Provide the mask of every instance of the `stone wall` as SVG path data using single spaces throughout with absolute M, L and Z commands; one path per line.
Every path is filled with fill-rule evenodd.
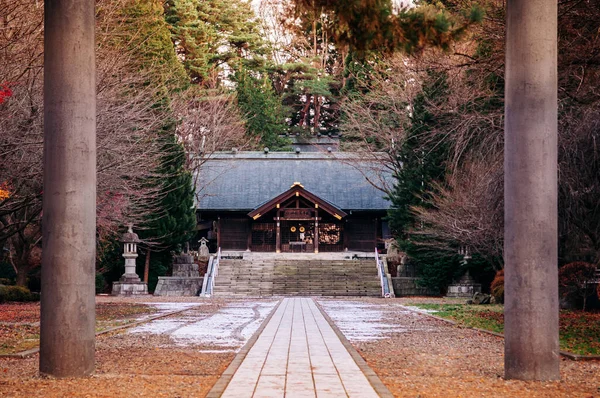
M 392 280 L 393 289 L 396 297 L 407 296 L 420 296 L 435 295 L 439 295 L 439 292 L 423 287 L 417 285 L 417 278 L 411 277 L 393 277 Z
M 160 277 L 154 293 L 155 296 L 197 296 L 200 292 L 203 282 L 203 277 Z
M 197 296 L 201 290 L 204 278 L 199 273 L 199 266 L 195 261 L 193 256 L 187 255 L 179 255 L 174 258 L 172 277 L 159 277 L 158 283 L 154 293 L 155 296 Z

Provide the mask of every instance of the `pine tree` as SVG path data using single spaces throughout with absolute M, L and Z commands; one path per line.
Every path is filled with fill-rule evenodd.
M 254 68 L 263 65 L 263 56 L 266 50 L 265 43 L 260 34 L 256 18 L 249 2 L 238 0 L 170 0 L 165 4 L 166 20 L 171 27 L 172 39 L 179 57 L 183 60 L 183 64 L 190 78 L 192 83 L 201 84 L 211 87 L 219 86 L 221 78 L 231 73 L 231 69 L 239 65 L 249 68 Z
M 153 244 L 147 245 L 145 254 L 138 263 L 138 270 L 149 284 L 149 290 L 154 290 L 159 276 L 165 275 L 172 262 L 171 252 L 181 251 L 186 242 L 194 236 L 196 223 L 194 200 L 195 193 L 193 187 L 191 174 L 184 168 L 185 160 L 185 153 L 182 146 L 177 142 L 173 133 L 173 125 L 168 125 L 165 129 L 163 137 L 163 157 L 156 183 L 160 185 L 162 194 L 161 207 L 162 212 L 149 220 L 140 235 Z
M 435 289 L 443 289 L 459 272 L 461 257 L 453 253 L 442 252 L 426 245 L 427 237 L 412 232 L 420 228 L 412 211 L 412 206 L 422 206 L 428 193 L 435 189 L 435 184 L 443 182 L 446 170 L 444 163 L 447 151 L 443 143 L 428 141 L 427 133 L 430 129 L 443 123 L 440 117 L 436 117 L 428 108 L 432 104 L 444 101 L 448 94 L 445 74 L 431 71 L 421 93 L 417 95 L 413 103 L 411 122 L 407 132 L 407 136 L 399 152 L 398 161 L 402 166 L 395 174 L 396 183 L 390 197 L 392 204 L 388 214 L 389 225 L 397 238 L 400 248 L 406 252 L 419 275 L 422 285 Z
M 246 119 L 246 129 L 249 136 L 260 138 L 260 145 L 267 147 L 273 150 L 279 150 L 283 149 L 289 145 L 289 141 L 279 136 L 285 133 L 287 126 L 285 122 L 285 115 L 281 104 L 281 100 L 274 92 L 271 82 L 265 74 L 262 79 L 257 79 L 250 75 L 246 70 L 242 69 L 236 74 L 238 106 Z

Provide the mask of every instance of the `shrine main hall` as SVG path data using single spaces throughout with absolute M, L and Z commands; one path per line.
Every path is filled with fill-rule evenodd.
M 372 157 L 366 160 L 354 153 L 325 151 L 307 152 L 241 152 L 235 151 L 215 153 L 204 161 L 197 178 L 198 238 L 207 237 L 212 252 L 218 248 L 228 251 L 279 252 L 305 252 L 309 253 L 355 251 L 371 252 L 378 246 L 383 248 L 383 241 L 391 236 L 385 218 L 390 204 L 380 187 L 384 185 L 391 186 L 393 178 L 380 162 L 374 161 Z

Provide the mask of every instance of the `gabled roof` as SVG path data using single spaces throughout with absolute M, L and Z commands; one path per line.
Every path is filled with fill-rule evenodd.
M 256 219 L 276 207 L 276 206 L 289 199 L 296 196 L 300 196 L 308 200 L 337 219 L 341 219 L 347 216 L 346 213 L 334 205 L 318 197 L 305 189 L 302 184 L 298 182 L 294 182 L 290 189 L 282 193 L 274 198 L 254 209 L 247 215 L 255 219 Z
M 260 152 L 214 153 L 202 165 L 199 173 L 195 177 L 197 181 L 197 208 L 201 211 L 241 211 L 248 212 L 265 203 L 288 189 L 296 181 L 301 181 L 305 188 L 313 194 L 345 211 L 386 210 L 390 207 L 390 202 L 384 198 L 385 193 L 375 188 L 367 179 L 379 183 L 383 181 L 390 187 L 394 182 L 392 174 L 374 159 L 370 160 L 360 160 L 356 154 L 344 152 L 330 153 L 313 152 L 309 153 L 271 152 L 267 154 Z

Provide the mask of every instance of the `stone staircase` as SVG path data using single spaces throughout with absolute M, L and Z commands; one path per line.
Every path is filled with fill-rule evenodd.
M 374 259 L 368 260 L 236 260 L 222 259 L 219 266 L 219 273 L 215 281 L 214 295 L 224 297 L 296 296 L 381 296 L 381 288 Z

